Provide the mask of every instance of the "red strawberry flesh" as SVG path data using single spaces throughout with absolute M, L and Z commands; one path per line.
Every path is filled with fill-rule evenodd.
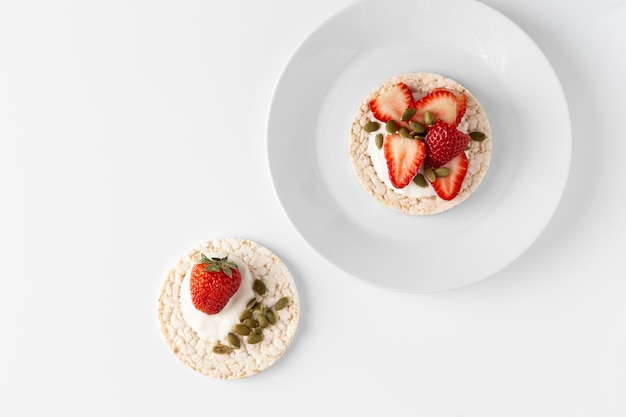
M 435 120 L 443 120 L 449 124 L 455 126 L 457 125 L 458 111 L 457 96 L 452 92 L 445 89 L 435 89 L 430 93 L 415 102 L 412 106 L 417 110 L 411 120 L 418 121 L 423 124 L 425 123 L 424 115 L 428 110 L 432 115 Z
M 397 134 L 392 134 L 386 136 L 383 146 L 384 154 L 387 164 L 388 172 L 390 180 L 393 186 L 397 188 L 402 188 L 406 187 L 417 173 L 422 165 L 426 154 L 426 146 L 423 141 L 411 138 L 405 138 Z
M 426 164 L 434 168 L 442 166 L 465 150 L 470 140 L 469 136 L 463 133 L 451 125 L 442 120 L 438 120 L 429 130 L 425 138 L 427 149 Z
M 196 264 L 192 268 L 190 278 L 190 286 L 192 302 L 196 309 L 210 315 L 219 313 L 226 305 L 230 299 L 237 291 L 241 283 L 241 275 L 235 264 L 227 260 L 227 258 L 209 258 L 202 254 L 202 261 Z
M 451 89 L 437 88 L 432 91 L 443 90 L 448 91 L 454 94 L 456 98 L 457 102 L 456 111 L 456 119 L 453 125 L 456 126 L 460 123 L 466 111 L 467 105 L 467 98 L 465 94 L 459 91 Z
M 468 160 L 465 152 L 462 152 L 446 164 L 443 166 L 450 170 L 450 173 L 444 177 L 438 177 L 431 183 L 437 195 L 441 198 L 448 201 L 453 199 L 457 196 L 461 189 L 463 181 L 466 175 L 468 167 Z
M 370 101 L 370 108 L 375 118 L 384 123 L 390 120 L 395 120 L 396 122 L 400 122 L 402 115 L 408 107 L 412 106 L 413 100 L 413 95 L 411 90 L 405 83 L 397 83 L 388 90 Z

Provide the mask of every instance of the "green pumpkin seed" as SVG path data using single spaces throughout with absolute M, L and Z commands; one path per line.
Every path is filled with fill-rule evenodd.
M 473 132 L 469 133 L 469 137 L 474 141 L 479 141 L 477 142 L 483 141 L 486 137 L 487 136 L 483 133 L 478 131 Z
M 273 325 L 276 324 L 276 320 L 277 321 L 275 312 L 273 310 L 269 310 L 266 312 L 266 316 L 267 318 L 269 323 Z
M 258 323 L 260 328 L 264 328 L 268 327 L 269 323 L 267 316 L 264 314 L 259 314 L 257 318 Z
M 233 328 L 234 333 L 238 334 L 239 335 L 248 335 L 251 333 L 251 329 L 248 327 L 242 324 L 236 324 L 238 325 L 234 325 Z
M 402 115 L 401 118 L 402 121 L 407 121 L 416 114 L 416 109 L 414 108 L 407 108 Z
M 246 340 L 248 344 L 255 344 L 261 342 L 263 339 L 263 335 L 261 334 L 254 334 L 249 336 L 248 336 Z
M 373 132 L 379 129 L 380 125 L 381 124 L 375 121 L 368 121 L 368 122 L 364 124 L 363 129 L 366 132 Z
M 264 329 L 260 327 L 256 327 L 252 329 L 252 335 L 258 335 L 262 334 L 263 330 Z
M 431 126 L 434 122 L 434 117 L 432 113 L 428 110 L 426 110 L 424 114 L 424 121 L 427 126 Z
M 264 295 L 266 291 L 266 287 L 264 283 L 264 282 L 259 279 L 255 279 L 253 286 L 255 292 L 259 295 Z
M 274 310 L 278 311 L 279 310 L 283 309 L 288 303 L 289 302 L 289 298 L 287 297 L 283 297 L 279 299 L 274 306 Z
M 255 305 L 254 310 L 256 312 L 260 312 L 264 310 L 263 304 L 259 303 Z
M 436 180 L 436 176 L 433 168 L 429 167 L 425 167 L 424 170 L 424 176 L 429 180 L 427 181 L 433 182 Z
M 436 176 L 436 177 L 440 178 L 447 177 L 450 173 L 450 169 L 445 167 L 435 168 L 434 172 Z
M 409 125 L 412 130 L 413 131 L 419 134 L 420 133 L 424 133 L 425 131 L 425 127 L 420 122 L 416 121 L 411 121 L 410 120 Z
M 247 310 L 247 309 L 241 313 L 239 317 L 239 321 L 242 322 L 247 319 L 251 318 L 253 314 L 251 310 Z
M 220 344 L 216 344 L 212 349 L 213 352 L 217 354 L 226 354 L 231 352 L 231 348 L 229 346 Z
M 419 186 L 419 187 L 424 188 L 428 186 L 428 184 L 425 177 L 420 173 L 418 173 L 413 179 L 414 183 Z
M 408 138 L 409 136 L 409 130 L 405 127 L 401 127 L 398 132 L 399 134 L 402 138 Z
M 255 297 L 248 301 L 248 302 L 246 306 L 247 311 L 248 310 L 252 310 L 257 303 L 256 297 Z
M 392 134 L 396 133 L 397 129 L 397 123 L 393 120 L 389 120 L 386 124 L 386 131 L 391 134 Z
M 233 333 L 228 333 L 227 338 L 227 340 L 230 345 L 236 349 L 239 349 L 240 347 L 240 339 Z
M 243 325 L 251 329 L 258 327 L 258 323 L 257 320 L 250 318 L 243 321 Z
M 383 134 L 380 133 L 375 136 L 375 143 L 378 149 L 381 149 L 383 144 Z

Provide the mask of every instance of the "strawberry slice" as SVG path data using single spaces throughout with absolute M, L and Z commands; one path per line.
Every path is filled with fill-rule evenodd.
M 464 151 L 470 140 L 469 136 L 463 133 L 451 125 L 442 120 L 437 120 L 427 133 L 425 140 L 427 148 L 427 154 L 426 161 L 427 165 L 436 168 L 445 164 L 460 153 Z
M 407 186 L 418 172 L 423 163 L 426 152 L 426 146 L 423 141 L 409 137 L 405 138 L 397 134 L 389 134 L 385 139 L 383 147 L 385 158 L 387 162 L 388 172 L 390 180 L 393 186 L 397 188 L 403 188 Z
M 443 166 L 450 170 L 450 173 L 444 177 L 438 177 L 431 183 L 437 195 L 444 200 L 451 200 L 457 196 L 460 191 L 462 184 L 467 172 L 468 166 L 468 160 L 465 152 L 462 152 L 446 164 Z
M 405 83 L 399 83 L 394 85 L 388 90 L 370 101 L 370 108 L 375 118 L 384 123 L 390 120 L 400 121 L 402 115 L 408 107 L 412 106 L 413 100 L 413 95 L 411 90 Z
M 432 91 L 443 90 L 448 91 L 453 93 L 457 99 L 456 120 L 454 126 L 457 126 L 461 121 L 466 111 L 467 103 L 467 98 L 465 94 L 459 91 L 451 89 L 437 88 Z
M 461 121 L 458 117 L 458 112 L 459 108 L 457 98 L 455 94 L 449 90 L 445 89 L 435 89 L 430 93 L 415 102 L 413 106 L 416 110 L 415 115 L 410 119 L 425 124 L 424 117 L 425 111 L 430 111 L 435 120 L 443 120 L 449 124 L 454 126 L 458 125 L 457 120 Z

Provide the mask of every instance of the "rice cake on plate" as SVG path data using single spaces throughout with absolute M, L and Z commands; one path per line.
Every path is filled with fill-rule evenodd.
M 492 142 L 491 131 L 486 113 L 472 93 L 461 84 L 442 75 L 425 72 L 416 72 L 399 75 L 384 82 L 367 96 L 356 112 L 349 135 L 349 155 L 355 176 L 370 196 L 383 205 L 398 212 L 411 215 L 429 215 L 443 212 L 457 206 L 464 201 L 476 190 L 488 170 L 492 154 Z M 381 128 L 371 133 L 363 128 L 367 123 L 376 120 L 370 107 L 370 102 L 383 94 L 398 83 L 405 83 L 412 91 L 414 102 L 427 95 L 436 89 L 447 89 L 464 94 L 466 98 L 466 110 L 456 129 L 466 134 L 477 132 L 484 134 L 484 140 L 470 140 L 468 148 L 465 152 L 468 159 L 468 167 L 459 192 L 452 200 L 443 200 L 433 191 L 431 185 L 423 189 L 412 182 L 403 189 L 396 188 L 390 183 L 382 149 L 375 145 L 375 135 L 379 133 L 386 135 L 384 123 L 380 123 Z

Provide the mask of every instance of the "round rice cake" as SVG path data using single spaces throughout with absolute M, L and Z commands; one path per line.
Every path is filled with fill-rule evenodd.
M 265 247 L 249 240 L 233 238 L 225 238 L 205 242 L 190 250 L 169 271 L 160 293 L 158 308 L 158 316 L 163 334 L 170 348 L 182 362 L 198 372 L 220 379 L 239 379 L 253 375 L 273 365 L 287 350 L 296 334 L 299 318 L 300 304 L 297 289 L 292 276 L 281 259 Z M 240 287 L 221 312 L 216 314 L 216 322 L 201 323 L 207 315 L 193 308 L 189 287 L 189 272 L 193 265 L 199 262 L 202 254 L 209 257 L 226 257 L 238 265 L 242 275 Z M 234 325 L 240 324 L 239 315 L 250 305 L 252 298 L 256 299 L 256 306 L 252 307 L 253 319 L 258 319 L 258 315 L 273 311 L 276 320 L 265 327 L 257 327 L 263 336 L 259 343 L 247 343 L 247 336 L 236 335 L 240 342 L 240 348 L 234 348 L 227 338 Z M 253 290 L 255 280 L 261 280 L 265 285 L 266 291 L 262 295 Z M 288 298 L 286 307 L 277 309 L 274 304 L 282 298 Z M 229 316 L 218 316 L 229 309 L 233 310 Z M 227 328 L 215 332 L 217 325 Z M 217 353 L 221 348 L 227 353 Z M 211 332 L 217 335 L 207 337 Z
M 492 140 L 490 126 L 485 112 L 475 97 L 463 86 L 454 80 L 438 74 L 423 72 L 416 72 L 399 75 L 386 81 L 368 95 L 357 111 L 352 124 L 349 137 L 349 154 L 354 172 L 362 186 L 376 201 L 393 210 L 411 215 L 430 215 L 448 210 L 458 205 L 469 197 L 480 184 L 488 169 L 492 153 Z M 375 134 L 384 133 L 385 125 L 381 123 L 381 130 L 374 132 L 366 132 L 363 127 L 367 122 L 376 120 L 370 108 L 370 101 L 401 81 L 412 90 L 415 102 L 436 88 L 445 88 L 463 93 L 466 97 L 466 111 L 457 128 L 464 133 L 481 132 L 485 134 L 485 139 L 481 141 L 470 140 L 469 147 L 466 151 L 468 158 L 468 169 L 458 195 L 449 201 L 438 197 L 430 184 L 420 191 L 418 186 L 412 182 L 402 190 L 396 189 L 390 182 L 384 159 L 383 149 L 375 146 Z

